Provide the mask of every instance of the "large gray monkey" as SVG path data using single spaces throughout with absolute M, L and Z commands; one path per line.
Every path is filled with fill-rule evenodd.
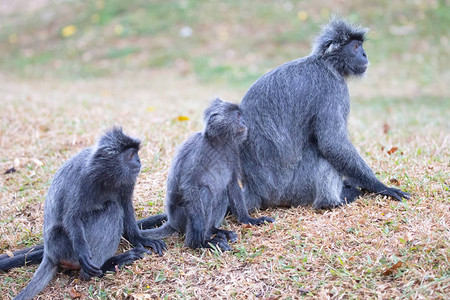
M 249 211 L 259 208 L 282 206 L 295 206 L 312 204 L 315 209 L 332 208 L 354 201 L 360 193 L 360 189 L 392 197 L 399 201 L 403 198 L 409 198 L 409 194 L 397 189 L 388 187 L 379 181 L 349 140 L 347 129 L 347 119 L 350 109 L 350 99 L 346 79 L 363 75 L 369 63 L 362 45 L 365 39 L 366 29 L 352 25 L 342 19 L 334 18 L 326 25 L 318 38 L 310 55 L 284 64 L 264 75 L 255 82 L 245 95 L 240 106 L 248 128 L 248 137 L 242 146 L 241 159 L 243 171 L 244 197 Z
M 85 279 L 89 279 L 93 276 L 101 276 L 108 271 L 114 271 L 116 266 L 127 264 L 142 257 L 147 250 L 142 246 L 151 247 L 154 252 L 161 255 L 166 246 L 162 241 L 150 239 L 141 235 L 136 223 L 132 201 L 134 187 L 141 165 L 138 153 L 140 141 L 124 134 L 121 128 L 113 128 L 102 136 L 96 146 L 85 149 L 69 160 L 58 170 L 47 193 L 44 212 L 44 249 L 37 248 L 36 255 L 43 255 L 43 260 L 28 285 L 15 299 L 31 299 L 43 289 L 55 276 L 58 266 L 70 269 L 81 269 L 81 276 Z M 123 233 L 136 248 L 122 254 L 114 256 Z

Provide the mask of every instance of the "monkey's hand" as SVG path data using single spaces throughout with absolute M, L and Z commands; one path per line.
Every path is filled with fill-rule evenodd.
M 385 185 L 384 189 L 381 190 L 376 192 L 377 194 L 389 196 L 395 199 L 395 200 L 402 201 L 403 197 L 405 199 L 410 199 L 410 194 L 399 189 L 387 187 Z
M 162 256 L 163 255 L 163 251 L 167 250 L 167 248 L 165 242 L 161 240 L 157 240 L 151 239 L 143 238 L 139 241 L 143 246 L 148 247 L 150 247 L 154 253 L 160 255 L 158 256 Z
M 83 271 L 88 275 L 91 277 L 95 276 L 100 277 L 103 273 L 100 268 L 93 263 L 91 259 L 91 255 L 88 253 L 83 253 L 79 255 L 79 262 Z
M 240 223 L 252 225 L 262 225 L 268 223 L 272 223 L 276 221 L 272 218 L 263 216 L 264 217 L 257 218 L 253 218 L 249 217 L 243 220 L 240 220 Z

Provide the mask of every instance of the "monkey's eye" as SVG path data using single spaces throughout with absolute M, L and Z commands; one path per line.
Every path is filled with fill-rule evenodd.
M 133 158 L 134 156 L 134 154 L 132 151 L 129 157 L 130 162 Z
M 355 43 L 353 47 L 355 51 L 356 50 L 359 48 L 359 44 L 357 43 Z

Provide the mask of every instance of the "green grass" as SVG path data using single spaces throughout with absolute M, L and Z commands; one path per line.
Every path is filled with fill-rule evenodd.
M 383 63 L 387 65 L 401 61 L 403 71 L 400 76 L 408 76 L 412 73 L 425 85 L 439 80 L 449 63 L 447 52 L 449 41 L 446 37 L 446 30 L 450 25 L 450 12 L 445 1 L 439 1 L 411 3 L 382 0 L 370 4 L 356 3 L 346 6 L 336 4 L 320 7 L 300 1 L 283 2 L 263 1 L 229 1 L 222 3 L 211 1 L 147 1 L 143 0 L 111 1 L 93 1 L 59 2 L 49 1 L 48 5 L 31 12 L 16 11 L 3 17 L 0 35 L 0 49 L 4 54 L 0 60 L 0 67 L 20 75 L 29 77 L 56 76 L 68 79 L 98 77 L 130 70 L 162 68 L 170 68 L 183 74 L 195 73 L 201 81 L 209 83 L 222 83 L 239 88 L 249 85 L 263 72 L 288 60 L 307 55 L 310 51 L 310 44 L 320 25 L 326 22 L 331 14 L 340 14 L 371 29 L 366 47 L 370 60 L 376 64 Z M 65 26 L 75 26 L 76 30 L 72 35 L 62 36 Z M 183 37 L 180 33 L 185 26 L 192 30 L 192 35 Z M 301 19 L 298 15 L 300 11 L 307 19 Z

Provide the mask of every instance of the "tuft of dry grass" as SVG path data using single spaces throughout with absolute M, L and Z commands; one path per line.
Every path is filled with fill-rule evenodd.
M 377 90 L 368 83 L 352 83 L 351 92 L 360 97 L 354 100 L 350 128 L 354 143 L 382 181 L 411 192 L 412 200 L 405 202 L 397 202 L 375 195 L 365 195 L 354 203 L 339 209 L 317 212 L 308 207 L 271 209 L 254 213 L 253 216 L 275 216 L 276 223 L 258 227 L 239 225 L 233 217 L 226 217 L 224 227 L 239 233 L 239 240 L 232 245 L 233 250 L 223 254 L 208 250 L 185 249 L 182 236 L 172 236 L 166 239 L 168 250 L 163 257 L 150 255 L 117 273 L 87 282 L 80 281 L 77 273 L 59 274 L 40 295 L 38 299 L 58 299 L 79 297 L 86 299 L 223 298 L 227 299 L 366 298 L 427 298 L 446 299 L 450 293 L 450 248 L 449 153 L 448 94 L 436 98 L 425 96 L 413 97 L 407 89 L 375 98 Z M 42 240 L 42 213 L 45 194 L 53 175 L 63 162 L 86 146 L 92 145 L 104 129 L 114 124 L 121 124 L 126 132 L 143 139 L 143 146 L 140 154 L 143 164 L 135 192 L 135 210 L 138 218 L 162 212 L 168 168 L 177 146 L 191 134 L 201 129 L 201 115 L 209 100 L 218 95 L 229 101 L 238 102 L 245 91 L 226 90 L 221 86 L 204 86 L 191 77 L 182 78 L 169 72 L 157 71 L 149 73 L 128 74 L 118 77 L 67 82 L 55 80 L 37 81 L 2 77 L 0 123 L 0 253 L 35 244 Z M 0 293 L 3 299 L 9 299 L 23 289 L 36 269 L 35 265 L 0 274 Z M 14 166 L 16 173 L 2 174 Z M 118 251 L 130 248 L 125 241 Z

